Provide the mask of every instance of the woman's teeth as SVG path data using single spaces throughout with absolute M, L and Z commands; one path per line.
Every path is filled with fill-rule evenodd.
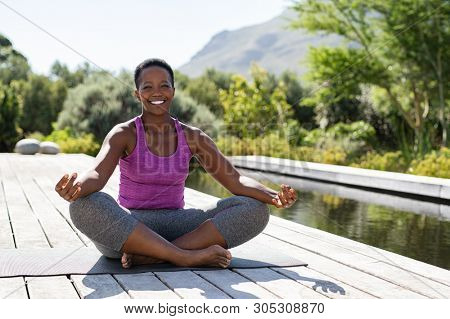
M 161 100 L 159 101 L 148 101 L 152 104 L 155 105 L 159 105 L 165 102 L 166 101 Z

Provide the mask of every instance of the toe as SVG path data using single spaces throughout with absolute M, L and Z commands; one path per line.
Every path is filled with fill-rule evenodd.
M 125 254 L 125 252 L 122 256 L 121 261 L 123 269 L 124 268 L 130 268 L 131 264 L 131 255 Z
M 232 258 L 231 251 L 230 253 L 227 249 L 226 256 L 227 258 L 231 260 Z

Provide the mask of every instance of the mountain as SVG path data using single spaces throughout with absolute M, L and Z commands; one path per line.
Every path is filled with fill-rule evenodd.
M 305 59 L 309 46 L 321 45 L 336 46 L 341 40 L 336 36 L 310 34 L 300 29 L 294 30 L 288 29 L 289 21 L 297 17 L 296 13 L 288 9 L 278 16 L 266 22 L 232 31 L 223 31 L 213 36 L 209 42 L 185 64 L 178 68 L 181 72 L 193 77 L 201 75 L 205 69 L 211 67 L 223 71 L 237 73 L 248 76 L 251 63 L 255 62 L 272 73 L 279 74 L 287 69 L 302 75 L 306 70 L 306 64 L 301 62 Z

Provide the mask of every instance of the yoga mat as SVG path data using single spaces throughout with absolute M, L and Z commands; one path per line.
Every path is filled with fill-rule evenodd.
M 119 259 L 110 259 L 103 256 L 94 248 L 83 247 L 81 248 L 44 248 L 22 249 L 0 249 L 0 277 L 31 276 L 44 276 L 74 274 L 128 274 L 157 271 L 205 270 L 215 270 L 224 268 L 200 267 L 178 267 L 168 263 L 134 266 L 129 269 L 123 269 Z M 229 250 L 233 257 L 229 268 L 250 268 L 273 267 L 306 266 L 306 263 L 267 247 L 256 242 L 250 243 L 250 242 Z

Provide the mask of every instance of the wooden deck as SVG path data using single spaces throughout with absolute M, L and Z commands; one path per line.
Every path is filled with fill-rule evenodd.
M 261 236 L 272 247 L 308 263 L 309 267 L 264 268 L 254 269 L 231 269 L 212 271 L 157 272 L 131 275 L 73 275 L 61 276 L 0 278 L 0 298 L 188 298 L 376 298 L 450 298 L 450 271 L 308 227 L 272 216 L 269 224 Z M 68 204 L 54 190 L 54 186 L 63 173 L 82 172 L 92 164 L 94 158 L 81 154 L 39 155 L 27 156 L 0 152 L 0 249 L 65 247 L 69 250 L 83 246 L 91 246 L 90 241 L 74 227 L 69 217 Z M 186 207 L 200 207 L 216 201 L 215 197 L 186 188 Z M 118 191 L 118 168 L 104 189 L 115 198 Z

